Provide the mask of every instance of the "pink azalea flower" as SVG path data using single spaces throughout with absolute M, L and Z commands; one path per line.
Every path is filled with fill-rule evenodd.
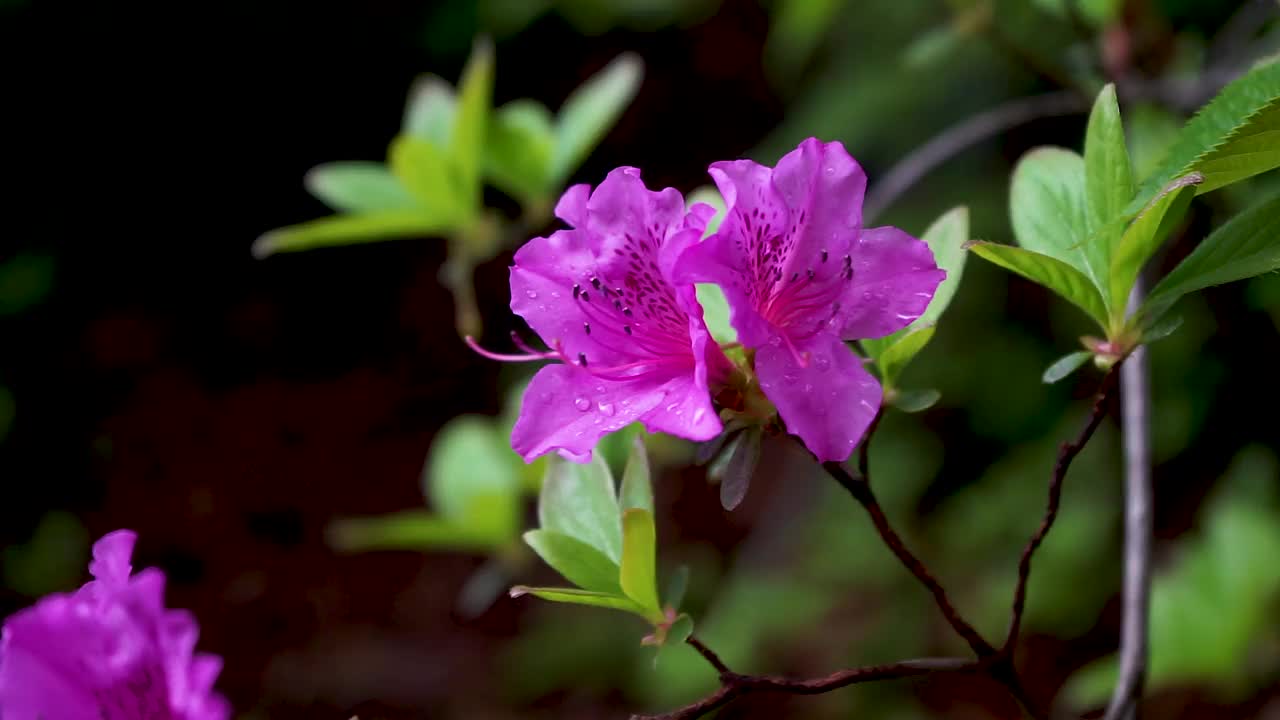
M 731 320 L 743 345 L 756 350 L 754 361 L 761 387 L 787 425 L 821 461 L 847 459 L 880 407 L 881 388 L 843 341 L 880 337 L 902 328 L 922 314 L 945 273 L 937 267 L 927 244 L 894 227 L 862 228 L 861 207 L 866 184 L 865 173 L 839 142 L 823 143 L 811 137 L 769 169 L 749 160 L 715 163 L 709 169 L 729 209 L 717 233 L 689 250 L 681 259 L 677 279 L 684 282 L 714 282 L 721 286 L 731 307 Z
M 0 717 L 9 720 L 224 720 L 230 716 L 229 704 L 211 689 L 222 664 L 217 656 L 194 652 L 199 627 L 186 611 L 168 610 L 163 605 L 164 574 L 151 568 L 130 577 L 134 532 L 123 530 L 104 535 L 94 546 L 90 572 L 95 578 L 73 594 L 53 594 L 6 619 L 0 639 Z
M 661 431 L 694 440 L 709 440 L 723 427 L 711 402 L 710 386 L 724 379 L 732 368 L 708 333 L 692 284 L 677 285 L 671 281 L 675 262 L 682 252 L 699 241 L 713 209 L 701 204 L 686 212 L 681 195 L 675 190 L 648 191 L 635 167 L 613 170 L 593 192 L 586 184 L 569 188 L 556 206 L 556 215 L 573 227 L 528 242 L 516 253 L 510 273 L 511 306 L 552 349 L 551 353 L 528 350 L 526 355 L 500 355 L 476 349 L 490 358 L 512 361 L 561 360 L 539 370 L 529 385 L 511 438 L 514 449 L 527 461 L 553 450 L 572 460 L 586 461 L 600 437 L 640 420 L 649 431 Z

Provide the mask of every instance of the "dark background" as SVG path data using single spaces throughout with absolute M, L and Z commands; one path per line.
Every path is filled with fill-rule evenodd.
M 585 689 L 568 683 L 522 694 L 504 691 L 512 674 L 531 672 L 502 650 L 543 616 L 506 598 L 476 619 L 456 614 L 453 597 L 481 559 L 447 553 L 334 555 L 323 533 L 334 515 L 388 512 L 422 505 L 417 476 L 436 429 L 460 412 L 496 413 L 502 403 L 500 368 L 469 353 L 452 328 L 451 298 L 435 278 L 445 250 L 439 241 L 394 242 L 253 260 L 248 249 L 259 233 L 326 213 L 300 185 L 307 168 L 334 159 L 379 159 L 398 128 L 407 87 L 423 71 L 455 79 L 483 18 L 470 3 L 372 2 L 72 3 L 9 0 L 0 5 L 0 82 L 5 98 L 6 227 L 0 235 L 0 262 L 25 262 L 25 293 L 0 314 L 0 383 L 13 398 L 13 425 L 0 441 L 0 546 L 22 548 L 51 510 L 67 521 L 47 589 L 78 584 L 87 541 L 122 526 L 141 533 L 135 566 L 159 565 L 170 577 L 169 605 L 193 609 L 203 626 L 201 647 L 226 659 L 219 687 L 250 717 L 614 717 L 636 707 L 635 694 L 594 681 Z M 495 102 L 531 96 L 552 106 L 623 49 L 643 56 L 647 76 L 637 101 L 575 177 L 591 183 L 619 164 L 642 164 L 650 186 L 697 187 L 709 162 L 751 154 L 768 163 L 808 133 L 843 136 L 841 110 L 814 105 L 840 88 L 839 66 L 880 62 L 868 35 L 929 28 L 948 17 L 943 3 L 901 3 L 902 18 L 886 18 L 885 2 L 844 9 L 838 27 L 785 83 L 767 65 L 770 10 L 751 0 L 726 0 L 719 8 L 656 20 L 642 30 L 623 20 L 594 35 L 554 11 L 498 38 Z M 965 523 L 947 525 L 942 508 L 1015 448 L 1050 447 L 1074 422 L 1098 375 L 1085 373 L 1051 389 L 1039 384 L 1039 372 L 1086 327 L 1062 303 L 973 261 L 953 319 L 913 376 L 943 388 L 943 404 L 911 422 L 932 440 L 933 472 L 901 505 L 906 532 L 945 566 L 943 528 L 979 532 Z M 1272 410 L 1280 403 L 1275 278 L 1209 292 L 1191 306 L 1185 338 L 1156 349 L 1157 423 L 1181 423 L 1157 438 L 1158 537 L 1168 544 L 1195 528 L 1201 503 L 1242 447 L 1280 445 Z M 979 41 L 932 85 L 884 70 L 887 96 L 850 125 L 851 145 L 874 181 L 899 155 L 988 102 L 1054 88 L 1052 82 Z M 659 487 L 665 542 L 710 557 L 714 567 L 793 561 L 743 550 L 758 524 L 785 536 L 812 522 L 805 514 L 773 516 L 812 476 L 758 479 L 745 508 L 726 518 L 698 468 L 666 475 Z M 1004 201 L 1011 164 L 1029 147 L 1050 142 L 1079 148 L 1083 117 L 1031 122 L 950 162 L 886 217 L 917 233 L 940 211 L 963 201 L 973 206 L 975 236 L 1008 241 Z M 1073 632 L 1032 635 L 1024 662 L 1040 671 L 1031 692 L 1047 699 L 1074 668 L 1112 648 L 1118 623 L 1117 575 L 1097 576 L 1101 599 L 1076 614 L 1087 621 Z M 1015 717 L 998 689 L 936 680 L 868 693 L 905 693 L 924 699 L 915 711 L 950 717 Z M 1267 683 L 1228 702 L 1193 687 L 1165 692 L 1151 717 L 1273 717 L 1280 692 Z M 1134 3 L 1136 16 L 1159 15 L 1166 33 L 1210 37 L 1235 14 L 1233 2 Z M 791 635 L 771 660 L 778 670 L 821 669 L 841 620 Z M 516 325 L 506 312 L 506 254 L 478 269 L 477 294 L 493 333 Z M 840 717 L 838 706 L 763 699 L 726 717 Z M 1164 263 L 1171 264 L 1233 207 L 1234 198 L 1207 199 Z M 1050 457 L 1030 456 L 1026 507 L 1038 507 Z M 11 584 L 0 590 L 0 616 L 30 604 L 32 593 Z M 1104 557 L 1118 548 L 1118 510 L 1102 511 Z M 1095 454 L 1115 479 L 1115 433 L 1108 427 Z M 981 572 L 962 566 L 942 570 L 945 581 L 982 586 Z M 904 582 L 918 625 L 937 621 Z M 836 525 L 864 521 L 850 506 Z M 1087 501 L 1114 504 L 1115 487 Z M 619 619 L 624 645 L 639 636 Z M 1053 594 L 1075 591 L 1045 578 Z

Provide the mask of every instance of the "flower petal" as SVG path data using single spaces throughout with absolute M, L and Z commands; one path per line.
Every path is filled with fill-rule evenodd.
M 98 581 L 112 585 L 123 585 L 128 582 L 131 571 L 131 558 L 137 534 L 129 530 L 117 530 L 101 537 L 94 545 L 92 552 L 93 558 L 89 566 L 89 571 Z
M 880 406 L 882 391 L 875 379 L 865 370 L 860 359 L 835 336 L 820 333 L 794 352 L 785 342 L 768 343 L 757 351 L 755 363 L 762 390 L 775 405 L 791 433 L 799 436 L 809 450 L 822 462 L 846 460 L 863 436 Z M 796 352 L 807 355 L 807 362 L 802 366 Z
M 772 174 L 772 182 L 777 192 L 791 211 L 790 216 L 797 227 L 793 229 L 794 238 L 783 261 L 783 276 L 788 277 L 797 272 L 803 274 L 809 270 L 827 270 L 827 275 L 834 276 L 838 273 L 838 259 L 850 251 L 861 225 L 863 200 L 867 182 L 865 173 L 840 142 L 824 143 L 815 138 L 809 138 L 793 151 L 781 158 Z
M 591 188 L 588 184 L 577 184 L 566 189 L 556 206 L 554 212 L 556 216 L 573 227 L 579 227 L 586 224 L 586 210 Z
M 853 253 L 853 278 L 840 299 L 840 311 L 834 321 L 841 337 L 846 339 L 877 338 L 899 330 L 918 318 L 928 306 L 938 285 L 945 277 L 945 271 L 938 268 L 927 244 L 897 228 L 888 226 L 863 230 Z

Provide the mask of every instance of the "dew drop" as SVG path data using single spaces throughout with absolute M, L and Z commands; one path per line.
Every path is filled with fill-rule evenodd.
M 831 366 L 831 360 L 826 355 L 820 355 L 815 360 L 815 365 L 818 371 L 825 372 L 829 370 Z
M 580 411 L 585 412 L 589 410 L 591 406 L 591 402 L 586 398 L 581 396 L 574 399 L 574 407 Z
M 782 341 L 780 337 L 776 335 L 769 340 L 769 344 L 774 347 L 778 347 L 781 345 Z
M 835 174 L 835 168 L 831 166 L 829 166 L 824 169 L 827 176 L 832 176 Z
M 603 415 L 611 417 L 615 415 L 616 411 L 615 405 L 611 402 L 600 402 L 598 405 L 598 409 Z
M 526 291 L 526 296 L 530 299 L 536 299 L 538 295 L 536 291 L 531 289 Z
M 691 421 L 696 424 L 700 422 L 705 417 L 706 413 L 706 408 L 699 407 L 695 412 Z

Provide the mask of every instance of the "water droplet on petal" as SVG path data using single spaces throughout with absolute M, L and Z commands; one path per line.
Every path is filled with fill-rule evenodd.
M 691 421 L 696 424 L 700 422 L 705 417 L 706 413 L 706 408 L 699 407 L 695 412 Z
M 815 360 L 815 365 L 818 371 L 825 372 L 829 370 L 831 366 L 831 362 L 830 358 L 824 355 L 820 355 Z
M 526 296 L 530 299 L 536 299 L 538 295 L 536 291 L 531 289 L 526 291 Z
M 665 408 L 667 412 L 674 412 L 679 407 L 679 403 L 675 402 L 668 404 Z
M 615 405 L 611 402 L 600 402 L 598 405 L 598 410 L 606 416 L 611 416 L 615 415 L 616 411 Z
M 835 168 L 830 166 L 829 166 L 825 168 L 825 171 L 826 175 L 831 176 L 835 175 Z
M 585 412 L 589 410 L 591 406 L 591 402 L 585 397 L 577 397 L 574 401 L 574 406 L 580 411 Z
M 781 345 L 782 341 L 780 337 L 776 335 L 769 339 L 769 344 L 774 347 L 778 347 Z

